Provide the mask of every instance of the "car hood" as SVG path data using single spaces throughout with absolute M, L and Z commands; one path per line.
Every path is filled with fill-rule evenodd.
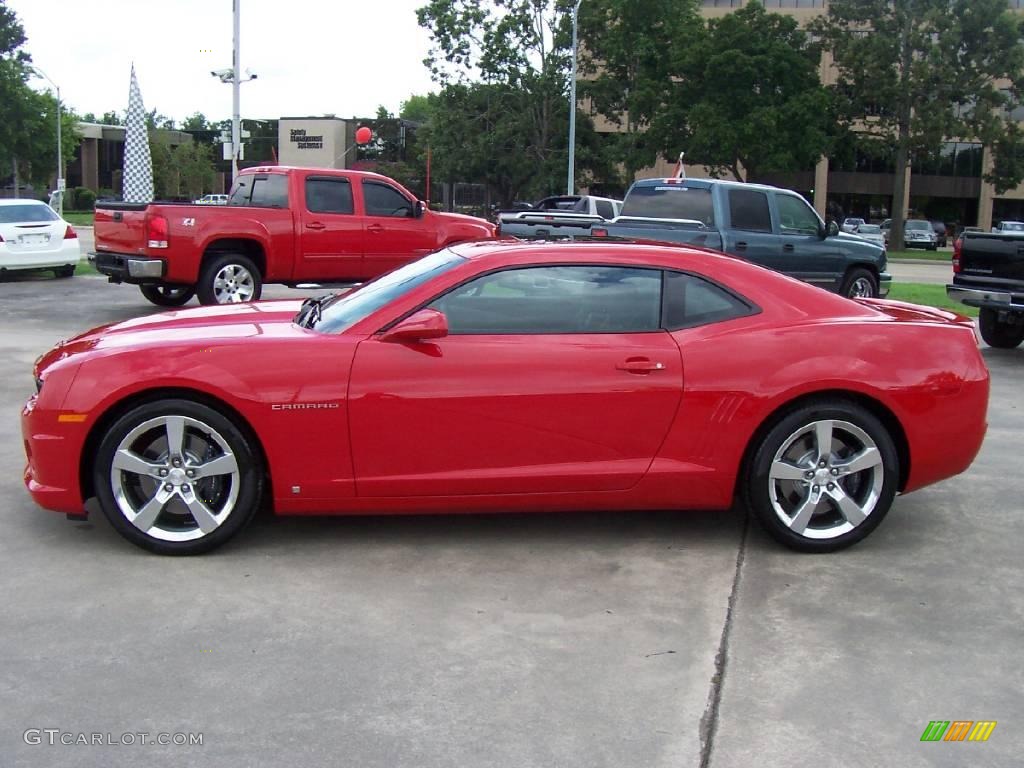
M 273 338 L 305 332 L 291 322 L 302 305 L 300 300 L 282 300 L 228 305 L 206 306 L 153 314 L 95 328 L 58 344 L 37 361 L 37 371 L 42 371 L 56 362 L 80 356 L 85 353 L 116 349 L 192 345 L 199 343 L 212 345 L 256 337 Z

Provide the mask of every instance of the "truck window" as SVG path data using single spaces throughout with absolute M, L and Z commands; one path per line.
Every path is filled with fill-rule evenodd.
M 761 191 L 742 189 L 729 189 L 728 196 L 732 229 L 760 232 L 772 232 L 772 227 L 767 198 L 767 194 Z
M 389 185 L 381 183 L 365 181 L 363 185 L 366 215 L 373 216 L 400 217 L 411 217 L 413 213 L 413 206 L 407 198 Z
M 320 178 L 308 177 L 305 183 L 306 208 L 311 212 L 316 212 L 342 214 L 353 214 L 354 210 L 351 184 L 347 179 L 339 178 Z
M 782 232 L 786 234 L 818 234 L 821 224 L 817 216 L 806 202 L 791 195 L 777 194 L 776 199 Z
M 251 199 L 249 205 L 256 207 L 283 208 L 288 208 L 287 177 L 281 174 L 270 174 L 265 176 L 253 176 Z
M 625 217 L 635 217 L 696 220 L 707 226 L 714 226 L 714 217 L 711 190 L 706 187 L 689 187 L 681 184 L 658 186 L 635 186 L 629 191 L 620 214 Z
M 611 219 L 615 217 L 613 205 L 608 201 L 599 200 L 595 201 L 596 207 L 596 214 L 605 219 Z

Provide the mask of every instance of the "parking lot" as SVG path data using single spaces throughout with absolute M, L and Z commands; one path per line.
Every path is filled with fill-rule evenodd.
M 21 278 L 0 281 L 0 561 L 3 587 L 0 765 L 125 766 L 487 766 L 608 768 L 786 766 L 1014 766 L 1024 752 L 1024 674 L 1020 662 L 1024 597 L 1021 452 L 1024 433 L 1024 350 L 983 350 L 993 377 L 988 436 L 976 464 L 960 477 L 900 498 L 879 531 L 854 548 L 834 555 L 802 556 L 783 550 L 739 513 L 639 513 L 259 520 L 214 555 L 181 559 L 152 556 L 125 543 L 98 512 L 80 524 L 36 507 L 23 488 L 19 410 L 32 389 L 31 362 L 52 344 L 87 328 L 156 311 L 133 287 L 109 285 L 98 276 Z M 26 744 L 26 729 L 54 729 L 73 734 L 202 733 L 201 746 Z M 999 722 L 987 743 L 921 743 L 921 734 L 931 720 L 993 720 Z M 271 286 L 264 298 L 304 295 Z

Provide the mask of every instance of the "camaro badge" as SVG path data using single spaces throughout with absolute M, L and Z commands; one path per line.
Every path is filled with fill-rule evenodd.
M 271 409 L 276 411 L 293 410 L 333 409 L 341 407 L 339 403 L 322 402 L 320 403 L 279 403 L 271 404 Z

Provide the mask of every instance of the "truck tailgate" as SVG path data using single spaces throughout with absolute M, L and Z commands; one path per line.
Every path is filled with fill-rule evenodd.
M 131 205 L 119 204 L 115 207 L 96 204 L 94 219 L 94 233 L 96 250 L 125 254 L 143 254 L 146 246 L 145 220 L 147 204 Z
M 965 237 L 961 248 L 960 259 L 960 274 L 964 277 L 992 278 L 1024 282 L 1024 236 L 1020 235 L 979 233 L 970 233 L 970 237 Z

